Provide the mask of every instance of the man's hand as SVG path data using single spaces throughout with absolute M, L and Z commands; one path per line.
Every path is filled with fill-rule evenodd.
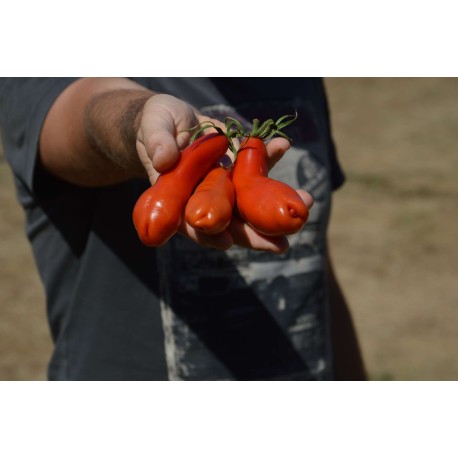
M 153 184 L 159 174 L 171 168 L 178 158 L 181 150 L 184 149 L 190 138 L 189 129 L 194 125 L 198 124 L 197 115 L 191 106 L 176 98 L 168 95 L 159 94 L 150 98 L 145 104 L 142 112 L 139 129 L 137 133 L 136 146 L 139 157 Z
M 172 167 L 178 158 L 181 150 L 185 148 L 189 141 L 191 134 L 189 129 L 205 121 L 212 122 L 224 129 L 224 125 L 220 121 L 200 115 L 196 109 L 177 98 L 162 94 L 151 97 L 144 106 L 139 125 L 136 144 L 139 157 L 148 174 L 151 183 L 154 184 L 159 174 L 166 171 Z M 223 250 L 230 248 L 233 244 L 251 249 L 282 253 L 289 248 L 287 237 L 271 237 L 260 234 L 250 227 L 239 217 L 235 216 L 227 230 L 221 233 L 213 235 L 207 235 L 192 228 L 185 220 L 184 215 L 179 233 L 188 237 L 200 245 Z M 272 139 L 267 145 L 269 170 L 275 165 L 289 148 L 291 144 L 285 139 L 280 137 Z M 314 202 L 311 195 L 302 190 L 297 190 L 309 210 Z
M 201 123 L 210 122 L 224 129 L 224 124 L 217 120 L 199 114 L 197 110 L 182 100 L 166 94 L 157 94 L 148 99 L 144 106 L 140 118 L 136 141 L 137 152 L 141 162 L 147 173 L 151 183 L 154 184 L 159 174 L 165 172 L 173 166 L 179 157 L 180 153 L 188 144 L 192 134 L 191 129 Z

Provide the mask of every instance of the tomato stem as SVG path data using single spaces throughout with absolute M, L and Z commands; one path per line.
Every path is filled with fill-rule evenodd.
M 234 118 L 226 117 L 225 120 L 225 131 L 221 128 L 211 121 L 205 121 L 190 129 L 187 130 L 191 131 L 195 131 L 191 137 L 190 142 L 191 143 L 205 130 L 210 128 L 214 128 L 218 133 L 227 137 L 229 141 L 229 147 L 232 152 L 236 157 L 237 149 L 232 140 L 233 138 L 242 137 L 246 135 L 245 130 L 240 122 Z
M 254 119 L 251 132 L 247 134 L 245 129 L 240 121 L 232 117 L 226 117 L 224 121 L 225 130 L 218 126 L 213 121 L 205 121 L 187 130 L 193 132 L 189 143 L 194 142 L 198 136 L 202 134 L 206 129 L 213 128 L 220 134 L 226 136 L 229 141 L 229 148 L 234 155 L 234 161 L 236 161 L 238 149 L 242 148 L 244 143 L 237 149 L 234 144 L 233 138 L 245 138 L 246 141 L 251 137 L 255 137 L 265 141 L 276 135 L 280 136 L 292 143 L 292 139 L 285 134 L 282 130 L 294 122 L 298 118 L 297 112 L 293 115 L 285 115 L 281 117 L 276 121 L 269 119 L 261 123 L 259 119 Z M 221 160 L 220 165 L 226 168 L 230 168 L 226 161 Z
M 293 141 L 281 130 L 290 125 L 298 118 L 297 112 L 293 115 L 285 115 L 281 117 L 276 121 L 272 119 L 267 120 L 262 123 L 257 119 L 253 119 L 253 125 L 252 130 L 249 136 L 259 138 L 265 141 L 266 140 L 276 135 L 286 138 L 289 142 Z

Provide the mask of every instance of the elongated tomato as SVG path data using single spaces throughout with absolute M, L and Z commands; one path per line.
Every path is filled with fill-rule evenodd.
M 299 231 L 308 219 L 308 209 L 296 191 L 288 185 L 282 182 L 268 178 L 267 161 L 267 151 L 264 143 L 260 138 L 250 137 L 238 152 L 233 175 L 233 182 L 236 193 L 237 208 L 243 219 L 255 230 L 265 235 L 274 236 L 293 234 Z
M 182 152 L 175 166 L 171 170 L 161 174 L 155 184 L 146 190 L 137 201 L 133 211 L 133 221 L 139 237 L 144 244 L 150 246 L 160 246 L 166 243 L 177 231 L 181 223 L 184 210 L 187 202 L 197 184 L 211 169 L 217 160 L 225 154 L 229 145 L 229 140 L 225 135 L 218 133 L 210 133 L 196 140 Z
M 195 229 L 210 235 L 219 233 L 225 230 L 230 223 L 235 200 L 235 193 L 231 178 L 232 170 L 226 169 L 220 166 L 217 166 L 209 172 L 196 189 L 186 205 L 185 214 L 186 221 Z

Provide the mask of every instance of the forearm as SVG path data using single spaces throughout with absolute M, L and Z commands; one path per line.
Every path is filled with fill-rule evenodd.
M 112 184 L 136 177 L 146 175 L 136 150 L 136 135 L 140 115 L 144 104 L 154 93 L 130 80 L 122 78 L 86 78 L 77 81 L 69 86 L 55 101 L 44 122 L 39 145 L 40 159 L 44 167 L 51 173 L 70 182 L 85 186 L 99 186 Z

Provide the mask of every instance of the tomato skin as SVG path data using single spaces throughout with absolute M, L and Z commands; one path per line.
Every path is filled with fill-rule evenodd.
M 210 235 L 219 233 L 225 230 L 229 225 L 231 221 L 233 208 L 235 203 L 235 191 L 231 179 L 232 171 L 219 166 L 215 166 L 205 177 L 196 189 L 186 205 L 185 214 L 186 221 L 195 229 Z
M 187 202 L 197 184 L 208 172 L 219 158 L 225 154 L 229 146 L 229 141 L 226 136 L 218 133 L 210 133 L 196 140 L 183 151 L 174 167 L 170 170 L 160 175 L 155 184 L 146 190 L 136 202 L 133 212 L 133 221 L 140 240 L 147 246 L 157 247 L 165 244 L 177 231 L 181 223 L 184 210 Z
M 244 220 L 256 231 L 265 235 L 272 236 L 288 235 L 298 232 L 308 219 L 308 209 L 296 191 L 288 185 L 282 182 L 267 177 L 267 151 L 264 143 L 260 138 L 250 137 L 238 152 L 233 175 L 233 182 L 236 192 L 236 199 L 238 211 Z

